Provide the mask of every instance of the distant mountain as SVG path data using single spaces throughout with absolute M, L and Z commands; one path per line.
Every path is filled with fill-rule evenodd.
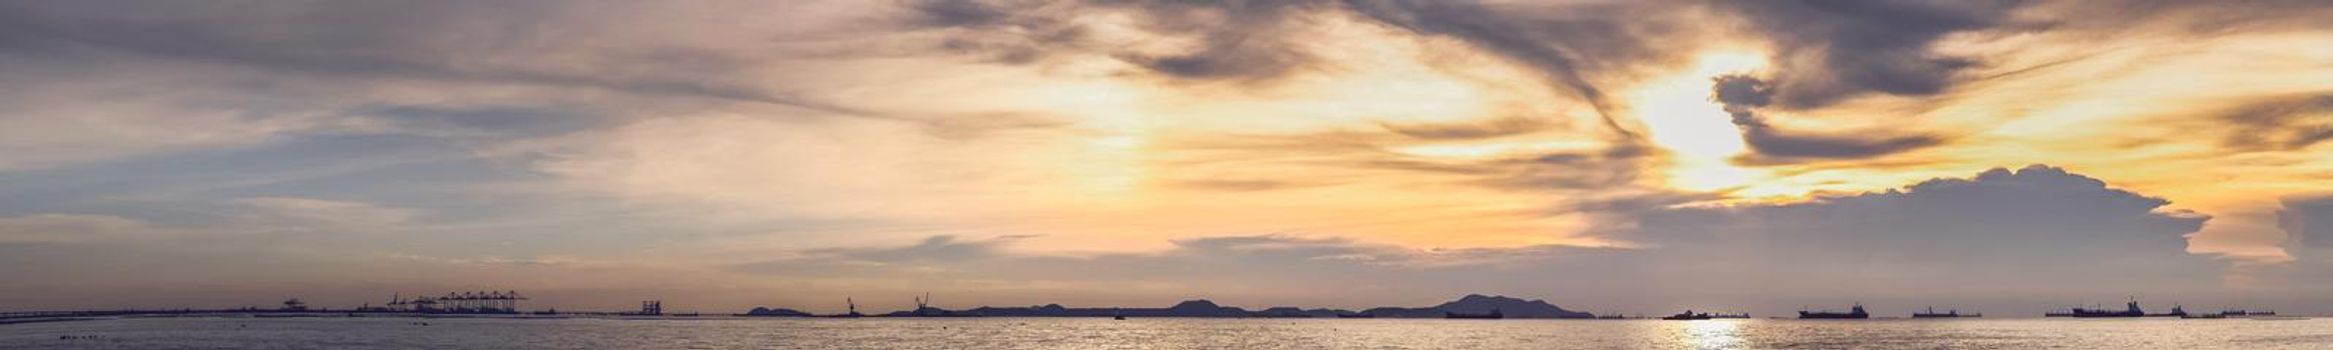
M 1542 300 L 1526 300 L 1501 296 L 1487 296 L 1476 294 L 1470 294 L 1457 300 L 1426 308 L 1403 308 L 1385 307 L 1368 309 L 1360 313 L 1375 317 L 1386 318 L 1436 318 L 1445 317 L 1448 313 L 1469 314 L 1487 314 L 1495 310 L 1501 313 L 1506 318 L 1595 318 L 1592 313 L 1568 310 L 1548 303 Z
M 1240 308 L 1221 306 L 1204 299 L 1185 301 L 1167 308 L 1067 308 L 1057 304 L 1029 307 L 984 307 L 961 311 L 965 313 L 986 316 L 1017 317 L 1110 317 L 1115 316 L 1138 317 L 1249 317 L 1253 314 Z
M 1226 307 L 1220 306 L 1208 300 L 1201 299 L 1182 302 L 1165 310 L 1170 315 L 1188 317 L 1245 317 L 1251 315 L 1248 311 L 1234 307 Z
M 1413 308 L 1381 307 L 1358 312 L 1336 309 L 1303 309 L 1291 307 L 1276 307 L 1255 311 L 1223 306 L 1204 299 L 1184 301 L 1166 308 L 1070 308 L 1055 304 L 1025 307 L 982 307 L 958 311 L 928 307 L 882 314 L 889 317 L 965 317 L 976 316 L 999 317 L 1216 317 L 1330 318 L 1345 315 L 1364 315 L 1381 318 L 1443 318 L 1449 313 L 1472 314 L 1487 314 L 1495 310 L 1509 318 L 1594 318 L 1592 313 L 1567 310 L 1540 300 L 1526 300 L 1501 296 L 1470 295 L 1432 307 Z M 809 315 L 792 310 L 756 308 L 750 315 L 761 312 Z
M 757 307 L 739 316 L 777 317 L 805 317 L 812 316 L 812 314 L 800 311 L 782 308 L 776 309 L 772 309 L 764 307 Z
M 1351 315 L 1356 313 L 1351 311 L 1332 309 L 1303 309 L 1291 307 L 1276 307 L 1262 310 L 1250 313 L 1250 317 L 1285 318 L 1330 318 L 1337 317 L 1341 315 Z

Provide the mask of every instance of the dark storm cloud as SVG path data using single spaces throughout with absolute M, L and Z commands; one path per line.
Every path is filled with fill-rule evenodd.
M 1758 163 L 1785 162 L 1807 159 L 1844 159 L 1865 158 L 1896 153 L 1940 144 L 1943 139 L 1929 135 L 1881 136 L 1815 135 L 1779 130 L 1768 123 L 1757 111 L 1773 101 L 1776 89 L 1764 81 L 1750 76 L 1730 75 L 1716 78 L 1713 96 L 1731 116 L 1733 123 L 1740 128 L 1745 141 L 1756 153 L 1749 161 Z
M 2220 118 L 2233 126 L 2223 143 L 2231 147 L 2248 150 L 2301 150 L 2333 138 L 2333 95 L 2312 95 L 2293 98 L 2283 98 L 2252 104 L 2232 110 Z
M 2019 0 L 1981 1 L 1845 1 L 1809 0 L 1801 1 L 1722 1 L 1714 3 L 1723 11 L 1734 13 L 1778 46 L 1775 100 L 1783 107 L 1797 109 L 1818 107 L 1868 92 L 1913 96 L 1941 93 L 1955 81 L 1954 74 L 1980 64 L 1975 59 L 1937 54 L 1929 46 L 1947 35 L 1959 32 L 1987 29 L 2001 24 L 2008 13 L 2027 3 Z

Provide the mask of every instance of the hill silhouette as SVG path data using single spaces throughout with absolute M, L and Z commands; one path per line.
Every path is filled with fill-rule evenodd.
M 1459 299 L 1431 307 L 1413 308 L 1382 307 L 1365 310 L 1360 314 L 1383 318 L 1440 318 L 1449 313 L 1470 314 L 1485 314 L 1497 311 L 1507 318 L 1595 318 L 1592 313 L 1568 310 L 1541 300 L 1526 300 L 1501 296 L 1487 296 L 1476 294 L 1470 294 Z
M 763 307 L 756 307 L 743 314 L 738 314 L 738 316 L 780 317 L 805 317 L 812 316 L 812 314 L 796 310 L 780 308 L 774 309 Z
M 1527 300 L 1502 296 L 1488 296 L 1477 294 L 1470 294 L 1456 300 L 1429 307 L 1377 307 L 1358 312 L 1340 309 L 1305 309 L 1293 307 L 1273 307 L 1255 311 L 1220 305 L 1205 299 L 1187 300 L 1165 308 L 1136 308 L 1116 307 L 1094 308 L 1071 308 L 1057 304 L 1023 307 L 980 307 L 963 310 L 950 310 L 927 306 L 911 311 L 901 311 L 882 314 L 887 317 L 1187 317 L 1237 318 L 1242 317 L 1277 318 L 1329 318 L 1343 316 L 1364 316 L 1380 318 L 1443 318 L 1449 313 L 1472 314 L 1486 314 L 1495 310 L 1510 318 L 1594 318 L 1592 313 L 1568 310 L 1541 300 Z M 764 312 L 764 308 L 756 308 L 755 312 Z M 793 310 L 775 309 L 789 312 Z

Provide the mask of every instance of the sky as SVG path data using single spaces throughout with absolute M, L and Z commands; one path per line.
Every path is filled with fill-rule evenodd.
M 515 290 L 533 297 L 524 308 L 622 310 L 654 298 L 679 311 L 734 312 L 759 305 L 836 313 L 848 297 L 873 310 L 901 309 L 928 291 L 942 308 L 986 305 L 1161 306 L 1196 297 L 1248 308 L 1425 306 L 1473 293 L 1520 296 L 1600 313 L 1657 314 L 1684 308 L 1773 314 L 1861 302 L 1884 314 L 1932 306 L 2006 315 L 2137 298 L 2152 307 L 2259 308 L 2333 314 L 2333 44 L 2333 7 L 2319 1 L 2166 2 L 2113 0 L 1955 1 L 980 0 L 830 1 L 135 1 L 0 1 L 0 280 L 0 310 L 271 305 L 289 296 L 336 308 L 452 291 Z

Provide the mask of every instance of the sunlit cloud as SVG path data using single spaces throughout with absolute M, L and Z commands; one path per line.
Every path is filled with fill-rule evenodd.
M 0 6 L 0 134 L 0 253 L 0 276 L 34 285 L 0 289 L 0 301 L 68 304 L 79 289 L 152 287 L 237 273 L 271 276 L 250 286 L 369 294 L 359 283 L 532 291 L 585 304 L 690 292 L 720 306 L 834 298 L 856 292 L 951 291 L 968 299 L 1031 302 L 1015 295 L 1111 302 L 1219 293 L 1226 299 L 1424 302 L 1456 293 L 1537 291 L 1628 307 L 1678 307 L 1625 290 L 1712 279 L 1774 293 L 1866 293 L 1875 299 L 1931 297 L 1903 288 L 1804 291 L 1771 281 L 1984 282 L 1985 302 L 2016 304 L 2008 295 L 2077 297 L 2039 281 L 2060 277 L 2218 298 L 2305 298 L 2328 267 L 2316 259 L 2318 199 L 2333 176 L 2333 35 L 2320 23 L 2333 9 L 2307 0 L 2190 4 L 2105 0 L 1934 2 L 1333 1 L 1193 2 L 924 0 L 671 3 L 375 4 L 334 2 L 245 4 L 14 3 Z M 169 267 L 118 278 L 98 277 L 137 264 Z M 1697 339 L 1726 343 L 1723 329 L 1683 330 Z

